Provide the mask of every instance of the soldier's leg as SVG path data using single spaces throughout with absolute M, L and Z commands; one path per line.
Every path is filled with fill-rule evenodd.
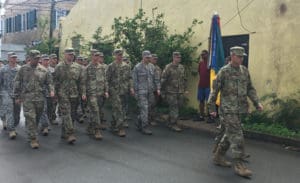
M 29 141 L 36 140 L 37 140 L 37 134 L 36 136 L 37 131 L 36 114 L 36 107 L 33 101 L 27 100 L 26 99 L 23 103 L 23 108 L 25 119 L 25 123 L 29 140 Z
M 244 177 L 248 177 L 252 175 L 252 171 L 247 168 L 246 167 L 243 162 L 244 144 L 244 138 L 242 130 L 241 122 L 241 118 L 239 114 L 226 114 L 228 115 L 224 115 L 225 135 L 230 143 L 230 148 L 232 151 L 233 156 L 234 160 L 234 167 L 235 173 L 239 175 Z
M 15 127 L 17 127 L 20 121 L 21 104 L 17 104 L 15 101 L 15 99 L 13 99 L 13 105 L 14 115 L 13 113 L 14 119 L 14 123 Z
M 59 106 L 62 122 L 62 136 L 63 138 L 67 138 L 69 136 L 74 134 L 74 127 L 71 116 L 71 104 L 69 98 L 64 98 L 60 97 L 59 100 Z
M 39 120 L 37 120 L 41 126 L 41 130 L 43 135 L 46 136 L 47 136 L 49 132 L 48 130 L 50 129 L 48 129 L 50 122 L 50 121 L 47 114 L 48 114 L 47 98 L 44 98 L 44 100 L 43 105 L 44 105 L 42 109 L 43 109 L 41 115 L 39 115 L 39 112 L 37 116 L 38 118 L 39 116 L 41 117 L 37 119 Z M 37 105 L 39 105 L 38 103 Z
M 70 99 L 71 109 L 71 117 L 73 122 L 74 122 L 79 120 L 77 111 L 79 104 L 79 99 L 77 98 L 72 98 Z
M 156 109 L 158 101 L 158 97 L 156 93 L 151 93 L 153 94 L 149 94 L 149 121 L 150 125 L 154 126 L 157 125 L 155 118 L 156 113 Z
M 104 111 L 103 107 L 104 109 L 105 100 L 106 100 L 104 96 L 99 96 L 98 98 L 99 114 L 101 123 L 101 127 L 102 129 L 106 129 L 105 121 L 104 116 Z
M 148 118 L 148 109 L 149 105 L 148 102 L 148 98 L 147 94 L 139 94 L 138 97 L 138 101 L 137 99 L 139 112 L 138 117 L 138 129 L 139 127 L 141 131 L 144 128 L 148 127 L 149 123 Z
M 9 97 L 5 99 L 6 109 L 6 114 L 7 128 L 9 132 L 9 136 L 12 140 L 13 139 L 15 138 L 17 134 L 16 135 L 15 123 L 14 112 L 13 99 L 12 99 Z
M 99 109 L 98 104 L 97 97 L 95 96 L 89 96 L 88 99 L 88 103 L 91 114 L 90 112 L 90 123 L 89 128 L 92 128 L 90 129 L 92 133 L 91 135 L 95 135 L 95 131 L 100 129 L 100 124 Z

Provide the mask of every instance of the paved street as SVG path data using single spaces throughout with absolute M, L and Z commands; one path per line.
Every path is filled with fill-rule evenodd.
M 24 122 L 18 129 L 18 136 L 16 140 L 9 140 L 7 134 L 1 130 L 0 137 L 0 160 L 1 168 L 0 173 L 0 183 L 87 183 L 91 182 L 96 183 L 188 183 L 237 183 L 249 182 L 266 183 L 295 183 L 299 182 L 300 176 L 300 156 L 299 152 L 291 152 L 283 149 L 277 145 L 254 141 L 247 141 L 247 150 L 252 156 L 248 165 L 254 172 L 253 179 L 245 179 L 234 175 L 233 170 L 229 168 L 223 168 L 212 165 L 211 156 L 212 137 L 188 129 L 179 134 L 170 131 L 163 126 L 154 127 L 154 136 L 146 136 L 142 135 L 135 130 L 132 123 L 126 138 L 121 138 L 113 135 L 107 131 L 103 132 L 104 140 L 98 141 L 89 138 L 85 133 L 85 128 L 86 124 L 77 124 L 77 134 L 78 140 L 75 145 L 69 145 L 60 139 L 60 126 L 53 127 L 48 137 L 39 136 L 41 146 L 39 150 L 32 150 L 26 142 L 26 136 L 24 130 Z

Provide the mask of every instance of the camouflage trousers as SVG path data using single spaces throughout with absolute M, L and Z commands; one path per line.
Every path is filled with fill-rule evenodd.
M 79 103 L 80 102 L 81 113 L 80 120 L 84 121 L 85 118 L 87 118 L 89 112 L 88 107 L 88 101 L 84 100 L 83 101 L 80 97 Z
M 124 95 L 120 95 L 112 93 L 110 99 L 111 99 L 112 109 L 112 122 L 111 124 L 113 128 L 117 128 L 122 129 L 125 121 L 126 119 L 125 112 L 126 114 L 125 108 L 126 100 L 126 96 Z
M 48 112 L 47 102 L 47 98 L 45 96 L 44 101 L 44 105 L 42 114 L 39 120 L 40 126 L 41 124 L 42 129 L 47 128 L 49 125 L 49 120 L 47 112 Z
M 143 128 L 149 125 L 149 119 L 150 115 L 148 115 L 152 112 L 150 112 L 154 103 L 154 96 L 152 92 L 151 92 L 147 94 L 138 94 L 137 96 L 137 100 L 139 112 L 138 119 L 138 128 Z
M 161 100 L 161 96 L 159 94 L 158 96 L 156 92 L 152 93 L 154 94 L 153 103 L 151 106 L 151 109 L 149 111 L 149 121 L 152 122 L 150 121 L 155 121 L 155 117 L 157 116 L 156 108 L 158 104 L 159 104 Z
M 34 101 L 27 99 L 25 99 L 23 103 L 23 109 L 25 118 L 25 122 L 29 139 L 30 140 L 36 139 L 37 133 L 37 128 L 38 124 L 43 112 L 44 108 L 44 101 Z
M 123 109 L 125 112 L 125 120 L 128 120 L 129 110 L 129 105 L 130 97 L 131 97 L 129 93 L 125 94 L 125 101 L 123 107 L 125 109 Z
M 183 104 L 184 98 L 183 94 L 179 93 L 166 93 L 164 97 L 164 98 L 168 104 L 169 108 L 169 125 L 173 125 L 177 123 L 179 114 L 179 109 Z
M 74 123 L 71 116 L 71 112 L 76 113 L 76 110 L 78 106 L 78 98 L 71 98 L 63 97 L 59 97 L 58 99 L 59 105 L 59 109 L 61 114 L 62 124 L 62 135 L 70 135 L 74 133 Z
M 18 104 L 16 104 L 14 99 L 9 96 L 7 92 L 3 92 L 3 93 L 1 96 L 1 97 L 0 116 L 2 120 L 6 120 L 2 122 L 5 123 L 6 123 L 8 131 L 14 131 L 17 126 L 18 126 L 20 119 L 20 114 L 21 106 Z
M 90 116 L 90 120 L 89 129 L 95 130 L 99 130 L 102 123 L 101 119 L 100 115 L 101 116 L 102 109 L 104 102 L 105 98 L 102 96 L 88 96 L 88 107 L 90 111 L 89 118 Z
M 51 122 L 55 120 L 56 118 L 56 112 L 57 102 L 54 98 L 48 97 L 47 98 L 47 115 L 49 119 L 50 122 L 51 120 Z
M 241 158 L 244 152 L 244 138 L 241 123 L 241 115 L 239 114 L 224 114 L 220 115 L 222 119 L 220 119 L 221 123 L 223 126 L 223 135 L 218 145 L 224 153 L 225 152 L 230 148 L 232 150 L 233 158 L 237 159 Z M 220 136 L 221 132 L 219 135 Z M 221 127 L 222 130 L 222 126 Z

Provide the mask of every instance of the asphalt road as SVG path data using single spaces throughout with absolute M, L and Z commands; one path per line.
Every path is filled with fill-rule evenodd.
M 249 167 L 254 173 L 252 179 L 245 179 L 235 175 L 232 168 L 224 168 L 218 167 L 212 164 L 211 155 L 211 149 L 213 141 L 212 137 L 200 133 L 192 130 L 186 130 L 182 133 L 177 133 L 170 131 L 162 125 L 158 126 L 153 129 L 154 135 L 150 136 L 146 136 L 142 135 L 136 131 L 131 122 L 131 127 L 126 138 L 121 138 L 113 135 L 108 131 L 103 132 L 104 138 L 102 141 L 96 141 L 88 137 L 85 133 L 86 124 L 77 124 L 77 133 L 78 140 L 75 145 L 69 145 L 64 141 L 60 139 L 60 126 L 54 126 L 51 131 L 48 137 L 39 136 L 41 147 L 37 150 L 32 150 L 26 140 L 26 136 L 23 122 L 20 126 L 18 129 L 18 136 L 16 140 L 9 140 L 6 132 L 1 131 L 0 136 L 0 183 L 227 183 L 241 183 L 246 182 L 269 183 L 298 183 L 300 179 L 300 156 L 299 152 L 286 151 L 278 145 L 271 144 L 255 141 L 251 141 L 247 140 L 246 145 L 247 150 L 251 155 Z M 230 151 L 227 158 L 230 159 Z

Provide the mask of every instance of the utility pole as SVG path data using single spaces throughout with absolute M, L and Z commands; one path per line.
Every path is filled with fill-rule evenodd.
M 55 2 L 56 4 L 55 0 L 51 0 L 51 4 L 50 19 L 50 24 L 49 35 L 49 39 L 52 39 L 53 37 L 53 33 L 55 21 L 55 16 L 54 18 L 55 14 Z

